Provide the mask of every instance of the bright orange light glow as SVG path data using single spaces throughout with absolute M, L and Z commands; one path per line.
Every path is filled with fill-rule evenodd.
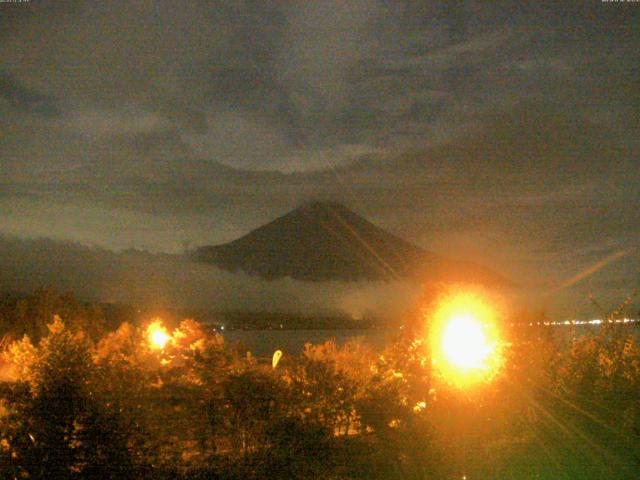
M 153 321 L 147 328 L 147 336 L 150 344 L 152 348 L 159 349 L 163 349 L 170 339 L 171 338 L 166 329 L 162 324 L 159 319 Z
M 495 321 L 496 314 L 480 296 L 472 293 L 461 292 L 452 295 L 443 301 L 433 316 L 430 326 L 430 339 L 434 365 L 442 376 L 449 382 L 459 387 L 490 380 L 498 371 L 502 361 L 500 340 Z
M 466 315 L 452 318 L 445 327 L 442 340 L 442 346 L 445 357 L 452 364 L 465 369 L 482 368 L 487 358 L 493 350 L 493 346 L 488 342 L 481 325 L 475 318 L 467 314 Z

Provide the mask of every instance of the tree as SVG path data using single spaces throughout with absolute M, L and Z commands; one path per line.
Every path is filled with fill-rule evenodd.
M 286 384 L 270 372 L 266 372 L 255 369 L 248 369 L 242 372 L 230 374 L 223 383 L 224 417 L 228 426 L 231 440 L 232 450 L 240 452 L 244 457 L 270 441 L 267 432 L 270 424 L 285 415 L 286 398 L 288 394 L 288 388 Z
M 49 335 L 43 339 L 27 361 L 24 378 L 12 384 L 4 384 L 1 394 L 8 413 L 2 424 L 2 438 L 11 462 L 3 466 L 6 472 L 37 479 L 110 478 L 123 478 L 124 474 L 130 475 L 133 470 L 128 449 L 128 432 L 122 429 L 116 412 L 108 411 L 94 395 L 93 382 L 94 369 L 91 360 L 89 343 L 81 333 L 70 333 L 59 318 L 49 325 Z

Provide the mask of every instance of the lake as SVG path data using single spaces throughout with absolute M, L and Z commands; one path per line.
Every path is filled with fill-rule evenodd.
M 353 338 L 362 337 L 364 342 L 372 346 L 375 350 L 380 351 L 397 337 L 401 330 L 397 328 L 378 328 L 374 329 L 297 330 L 233 330 L 221 332 L 227 344 L 231 345 L 240 342 L 256 357 L 270 357 L 275 350 L 282 350 L 284 354 L 299 355 L 303 350 L 305 343 L 320 344 L 332 339 L 340 347 Z M 533 328 L 553 328 L 562 337 L 573 332 L 580 334 L 590 331 L 594 332 L 599 328 L 600 324 L 578 324 L 568 325 L 563 322 L 557 322 L 547 325 L 533 326 Z M 640 323 L 636 320 L 632 320 L 621 328 L 630 328 L 640 335 Z

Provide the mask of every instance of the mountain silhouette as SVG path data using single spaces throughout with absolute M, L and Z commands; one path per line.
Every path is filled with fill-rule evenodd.
M 227 271 L 241 271 L 267 279 L 286 277 L 300 280 L 321 281 L 396 280 L 410 278 L 421 281 L 449 281 L 491 284 L 506 283 L 505 279 L 491 270 L 472 263 L 451 261 L 411 243 L 376 226 L 339 203 L 314 201 L 306 204 L 252 231 L 240 238 L 222 245 L 200 247 L 192 253 L 194 260 L 215 265 Z

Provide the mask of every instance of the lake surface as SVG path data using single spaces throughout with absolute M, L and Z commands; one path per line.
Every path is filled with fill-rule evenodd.
M 232 345 L 239 342 L 243 345 L 256 357 L 270 357 L 275 350 L 282 350 L 285 354 L 298 355 L 302 352 L 306 343 L 321 344 L 330 340 L 341 346 L 351 339 L 360 337 L 366 343 L 377 351 L 381 351 L 399 335 L 401 330 L 397 328 L 387 328 L 383 329 L 346 329 L 324 330 L 234 330 L 221 332 L 227 344 Z M 566 325 L 562 321 L 554 324 L 537 326 L 532 328 L 551 328 L 555 330 L 554 337 L 557 333 L 559 339 L 567 339 L 567 335 L 578 335 L 589 332 L 595 333 L 600 326 L 592 324 Z M 627 328 L 632 330 L 640 337 L 640 324 L 637 320 L 633 320 L 627 325 L 620 325 L 621 328 Z

